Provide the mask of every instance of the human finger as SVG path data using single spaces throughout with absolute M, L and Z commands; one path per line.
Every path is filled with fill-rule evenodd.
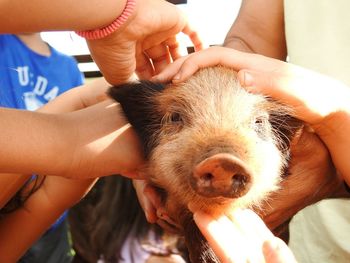
M 246 235 L 253 236 L 258 236 L 260 240 L 265 240 L 274 237 L 272 233 L 267 227 L 261 218 L 255 213 L 251 210 L 249 209 L 246 209 L 242 210 L 236 210 L 230 213 L 229 217 L 234 223 L 238 225 L 240 229 L 246 233 Z
M 180 58 L 181 57 L 180 50 L 180 45 L 178 41 L 175 36 L 168 38 L 165 42 L 164 40 L 164 45 L 166 45 L 171 56 L 172 62 Z
M 221 262 L 233 262 L 238 263 L 243 262 L 247 262 L 247 255 L 249 255 L 249 251 L 246 250 L 249 247 L 244 238 L 242 238 L 242 233 L 236 226 L 236 225 L 225 216 L 214 217 L 199 211 L 194 213 L 194 220 L 202 233 Z
M 265 260 L 268 263 L 297 263 L 297 262 L 292 252 L 286 244 L 280 239 L 276 237 L 274 239 L 265 241 L 263 245 L 263 252 Z
M 166 44 L 162 43 L 149 49 L 144 51 L 148 56 L 153 65 L 154 71 L 155 74 L 159 73 L 159 72 L 169 64 L 170 64 L 172 60 L 170 54 L 169 50 Z
M 327 79 L 307 71 L 304 71 L 289 64 L 289 68 L 281 72 L 275 71 L 264 72 L 251 70 L 243 70 L 238 73 L 238 78 L 242 86 L 252 93 L 261 93 L 271 97 L 285 104 L 293 107 L 295 117 L 312 124 L 320 122 L 322 118 L 334 110 L 337 106 L 332 104 L 334 103 L 329 100 L 330 92 L 328 88 L 324 89 L 324 82 L 327 82 Z
M 177 60 L 170 64 L 158 74 L 152 77 L 152 81 L 164 83 L 170 82 L 173 78 L 178 72 L 184 62 L 188 57 L 187 55 L 186 57 L 182 57 L 177 59 Z
M 203 68 L 211 66 L 215 66 L 220 65 L 220 58 L 217 53 L 215 48 L 210 48 L 194 53 L 190 55 L 182 62 L 180 68 L 179 66 L 178 72 L 174 75 L 172 79 L 174 83 L 176 83 L 181 82 L 186 80 L 196 72 L 200 69 Z
M 189 37 L 194 47 L 195 51 L 199 51 L 203 49 L 203 43 L 199 36 L 198 32 L 191 28 L 192 27 L 188 24 L 183 28 L 182 32 Z
M 237 70 L 243 68 L 247 66 L 246 60 L 249 55 L 235 50 L 217 46 L 215 46 L 193 53 L 189 56 L 183 62 L 179 68 L 177 73 L 173 77 L 173 82 L 176 83 L 181 82 L 186 80 L 196 72 L 200 69 L 219 65 L 228 67 Z
M 152 63 L 149 57 L 146 53 L 141 50 L 141 47 L 138 46 L 137 49 L 135 57 L 136 57 L 136 65 L 135 72 L 139 79 L 150 79 L 154 74 L 154 68 Z
M 263 255 L 261 250 L 264 240 L 271 239 L 275 237 L 259 216 L 251 210 L 247 209 L 241 210 L 242 209 L 237 209 L 228 214 L 228 216 L 232 222 L 241 232 L 244 239 L 248 241 L 249 245 L 248 249 L 250 249 L 248 253 L 249 257 L 252 262 L 263 262 Z
M 220 65 L 231 68 L 237 71 L 244 69 L 253 69 L 263 71 L 273 71 L 285 66 L 282 61 L 265 57 L 260 55 L 243 52 L 229 48 L 218 46 L 214 46 L 209 48 L 193 53 L 183 64 L 179 70 L 178 74 L 175 75 L 173 79 L 174 82 L 181 82 L 187 79 L 192 75 L 198 70 L 202 68 Z
M 288 75 L 280 73 L 272 72 L 265 72 L 254 70 L 248 70 L 244 69 L 238 72 L 238 79 L 243 87 L 249 91 L 255 93 L 262 93 L 269 96 L 276 98 L 284 102 L 288 103 L 288 102 L 292 96 L 291 94 L 294 90 L 293 85 L 291 85 L 292 78 L 288 79 Z
M 175 83 L 181 82 L 187 80 L 191 76 L 197 71 L 202 68 L 220 65 L 229 67 L 234 69 L 238 69 L 246 67 L 247 63 L 245 62 L 247 54 L 227 48 L 215 46 L 191 54 L 187 56 L 177 60 L 173 63 L 165 68 L 162 72 L 155 77 L 156 80 L 162 82 L 166 82 L 171 80 Z

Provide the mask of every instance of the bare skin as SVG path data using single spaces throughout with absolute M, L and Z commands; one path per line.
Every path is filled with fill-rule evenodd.
M 282 60 L 286 60 L 287 53 L 284 29 L 284 21 L 283 0 L 253 0 L 243 0 L 241 6 L 238 16 L 231 26 L 231 28 L 227 34 L 223 46 L 246 52 L 252 53 L 256 53 Z
M 106 81 L 101 85 L 73 89 L 62 95 L 37 112 L 32 112 L 0 108 L 2 135 L 0 157 L 0 171 L 4 173 L 17 173 L 21 175 L 7 174 L 0 184 L 7 184 L 11 176 L 16 179 L 10 183 L 9 187 L 1 197 L 1 203 L 6 202 L 10 196 L 32 173 L 50 175 L 39 190 L 28 199 L 24 207 L 5 217 L 0 224 L 0 230 L 3 242 L 0 253 L 1 261 L 8 262 L 15 261 L 54 221 L 63 211 L 79 200 L 89 189 L 94 182 L 96 177 L 113 174 L 123 174 L 137 178 L 137 168 L 143 164 L 143 159 L 138 141 L 132 129 L 122 115 L 119 105 L 106 98 L 105 93 L 108 86 Z M 195 31 L 190 28 L 185 17 L 174 5 L 162 0 L 137 0 L 134 11 L 125 24 L 115 32 L 102 39 L 88 41 L 91 53 L 108 82 L 116 84 L 130 79 L 135 71 L 143 78 L 147 78 L 159 72 L 169 63 L 178 57 L 178 44 L 175 37 L 177 33 L 182 32 L 188 35 L 197 49 L 201 49 L 201 43 Z M 100 28 L 108 25 L 122 13 L 127 0 L 113 1 L 61 1 L 55 2 L 38 0 L 30 2 L 0 1 L 0 10 L 8 15 L 0 22 L 0 32 L 7 33 L 36 32 L 50 30 L 87 30 Z M 66 19 L 61 19 L 64 12 Z M 82 179 L 81 181 L 66 178 Z
M 1 151 L 0 171 L 11 173 L 37 173 L 81 177 L 93 177 L 105 175 L 116 172 L 117 163 L 113 162 L 107 153 L 111 153 L 112 145 L 122 147 L 126 150 L 131 150 L 136 148 L 126 146 L 137 144 L 132 132 L 128 129 L 120 130 L 126 123 L 121 115 L 117 106 L 101 105 L 77 112 L 65 114 L 53 114 L 4 109 L 0 109 L 2 131 L 4 140 L 0 141 Z M 94 57 L 110 84 L 128 80 L 133 74 L 135 69 L 143 77 L 152 75 L 159 71 L 172 59 L 176 59 L 178 43 L 174 40 L 176 34 L 182 31 L 189 35 L 196 47 L 201 48 L 201 43 L 196 33 L 191 29 L 182 13 L 173 5 L 164 1 L 147 0 L 137 2 L 134 12 L 125 25 L 117 31 L 102 40 L 91 40 L 89 44 Z M 98 28 L 107 25 L 117 17 L 123 10 L 125 6 L 126 0 L 101 2 L 87 1 L 80 1 L 72 3 L 67 1 L 60 1 L 56 3 L 38 0 L 30 3 L 25 1 L 16 2 L 3 0 L 0 4 L 0 10 L 8 15 L 0 22 L 0 31 L 13 33 L 48 30 L 82 30 Z M 114 139 L 119 136 L 124 136 L 131 141 L 119 144 Z M 103 114 L 103 118 L 98 119 L 96 111 L 103 109 L 111 114 Z M 99 131 L 92 131 L 92 127 L 86 125 L 94 125 L 100 127 Z M 61 15 L 63 12 L 68 15 L 64 20 Z M 136 168 L 138 162 L 137 157 L 134 162 Z M 131 168 L 124 167 L 124 173 Z M 170 46 L 170 49 L 165 49 L 163 45 Z M 101 166 L 97 163 L 100 157 Z M 95 158 L 94 165 L 90 162 Z M 148 20 L 147 15 L 153 16 Z M 81 166 L 87 165 L 86 170 Z M 21 17 L 21 19 L 12 19 L 16 17 Z M 145 53 L 149 55 L 145 60 Z M 116 127 L 116 123 L 123 126 Z M 112 128 L 116 133 L 111 133 Z M 84 135 L 80 137 L 82 130 Z
M 23 207 L 5 216 L 0 222 L 0 232 L 2 237 L 0 252 L 0 262 L 16 262 L 21 256 L 30 246 L 35 241 L 45 232 L 66 209 L 72 206 L 76 203 L 86 194 L 96 181 L 94 178 L 88 179 L 70 179 L 59 176 L 47 176 L 42 186 L 28 198 Z M 98 105 L 100 100 L 101 107 L 94 112 L 101 118 L 106 114 L 111 113 L 110 120 L 118 125 L 115 118 L 119 113 L 116 105 L 106 100 L 104 91 L 110 85 L 102 78 L 83 86 L 70 90 L 58 97 L 38 110 L 41 112 L 52 113 L 68 113 L 72 111 L 76 111 L 92 105 Z M 1 192 L 1 203 L 5 204 L 23 183 L 28 180 L 29 176 L 25 174 L 11 174 L 2 176 L 0 182 L 4 191 Z M 113 134 L 111 139 L 118 143 L 118 136 L 125 137 L 120 140 L 125 140 L 133 144 L 127 137 L 117 132 L 117 138 Z M 130 165 L 137 164 L 137 160 L 130 155 Z M 127 124 L 123 118 L 119 125 L 122 127 Z M 115 108 L 118 111 L 112 110 L 104 111 L 105 107 Z M 128 151 L 122 151 L 121 162 Z M 105 137 L 109 137 L 113 130 L 109 130 Z M 104 121 L 108 127 L 114 124 Z M 131 130 L 131 138 L 135 138 Z M 121 163 L 119 167 L 127 167 Z M 139 156 L 141 163 L 143 156 Z M 76 177 L 72 174 L 67 177 Z M 97 125 L 91 125 L 96 129 Z M 97 113 L 101 110 L 102 115 Z M 110 157 L 115 156 L 115 152 Z M 115 164 L 116 159 L 112 161 Z M 30 184 L 27 189 L 31 188 Z M 126 144 L 127 147 L 131 146 Z M 137 140 L 135 142 L 137 146 Z
M 86 84 L 82 86 L 69 90 L 38 110 L 38 112 L 42 112 L 59 113 L 65 112 L 66 113 L 76 111 L 88 107 L 104 100 L 108 97 L 105 93 L 109 85 L 104 78 L 100 78 Z M 0 179 L 0 184 L 3 190 L 0 194 L 0 207 L 3 207 L 16 191 L 28 180 L 31 175 L 30 174 L 1 174 Z M 49 110 L 46 110 L 48 106 Z
M 127 174 L 135 170 L 138 165 L 142 164 L 143 159 L 139 151 L 139 146 L 136 137 L 124 118 L 120 113 L 120 107 L 111 101 L 106 101 L 84 109 L 70 113 L 58 115 L 54 114 L 4 109 L 0 109 L 1 123 L 8 128 L 3 130 L 3 138 L 7 139 L 0 142 L 2 148 L 0 162 L 1 171 L 6 172 L 30 174 L 32 173 L 58 175 L 66 177 L 83 178 L 89 178 L 118 173 Z M 13 134 L 12 130 L 17 130 L 16 135 Z M 130 153 L 130 158 L 123 159 Z M 37 132 L 39 126 L 41 133 Z M 22 138 L 23 142 L 16 139 Z
M 220 260 L 220 262 L 257 262 L 280 263 L 296 263 L 294 256 L 286 244 L 278 238 L 274 237 L 261 219 L 255 213 L 250 210 L 237 210 L 228 215 L 221 215 L 213 216 L 199 212 L 194 212 L 194 220 L 201 231 Z

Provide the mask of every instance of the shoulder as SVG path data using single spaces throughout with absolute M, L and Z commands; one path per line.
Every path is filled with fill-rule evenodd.
M 70 55 L 66 54 L 65 54 L 50 46 L 52 55 L 51 56 L 52 63 L 58 67 L 67 69 L 74 74 L 75 74 L 80 71 L 78 67 L 78 63 L 74 57 Z
M 84 79 L 83 75 L 79 69 L 77 60 L 71 55 L 66 54 L 61 52 L 50 45 L 49 44 L 51 51 L 51 67 L 54 68 L 58 69 L 62 78 L 69 79 L 73 81 L 73 85 L 76 86 L 83 84 L 83 79 Z
M 15 44 L 13 43 L 18 41 L 14 35 L 8 34 L 0 34 L 0 45 L 1 49 L 2 49 L 9 45 L 14 45 L 12 44 Z
M 70 55 L 66 54 L 63 53 L 53 47 L 49 45 L 52 53 L 52 56 L 64 62 L 71 64 L 76 65 L 78 64 L 74 57 Z

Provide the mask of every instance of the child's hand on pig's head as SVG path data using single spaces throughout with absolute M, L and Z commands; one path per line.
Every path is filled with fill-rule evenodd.
M 248 53 L 225 47 L 213 46 L 178 59 L 168 65 L 157 75 L 153 76 L 152 81 L 159 82 L 170 82 L 179 83 L 188 80 L 194 73 L 203 68 L 211 67 L 221 65 L 238 71 L 244 69 L 258 70 L 264 72 L 269 71 L 273 72 L 288 68 L 287 64 L 275 59 L 265 57 L 260 55 Z

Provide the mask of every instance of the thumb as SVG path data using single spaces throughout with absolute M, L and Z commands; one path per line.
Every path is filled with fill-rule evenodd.
M 249 92 L 262 94 L 266 96 L 270 97 L 287 105 L 294 107 L 300 107 L 301 104 L 304 103 L 305 95 L 306 84 L 300 82 L 300 78 L 294 74 L 286 73 L 275 71 L 262 71 L 244 70 L 239 71 L 237 76 L 241 86 Z
M 265 259 L 266 263 L 297 263 L 297 262 L 292 252 L 289 248 L 282 240 L 278 238 L 274 238 L 273 240 L 268 240 L 264 242 L 263 247 L 263 252 Z
M 254 93 L 262 93 L 266 95 L 271 95 L 270 93 L 278 86 L 278 82 L 277 84 L 278 78 L 273 77 L 270 72 L 266 72 L 247 70 L 240 70 L 237 75 L 238 80 L 243 88 L 244 88 L 248 91 Z

